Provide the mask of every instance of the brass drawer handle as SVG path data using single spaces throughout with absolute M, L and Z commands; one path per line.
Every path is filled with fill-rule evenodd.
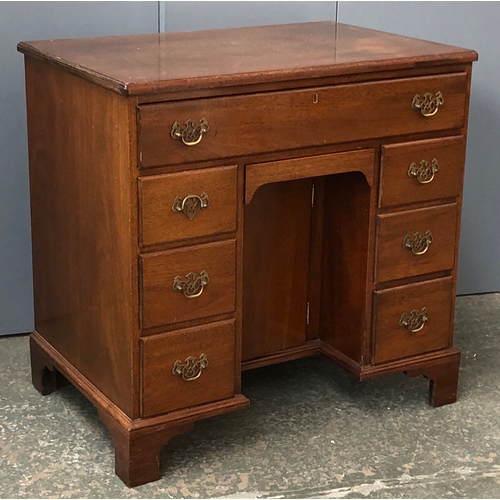
M 183 213 L 189 220 L 193 220 L 196 215 L 200 210 L 209 207 L 210 201 L 206 192 L 203 192 L 200 196 L 192 194 L 187 195 L 184 199 L 177 197 L 174 200 L 172 207 L 172 211 L 178 213 Z
M 187 381 L 191 381 L 195 380 L 199 378 L 202 372 L 208 365 L 208 360 L 206 354 L 201 354 L 198 360 L 193 356 L 189 356 L 183 364 L 181 360 L 176 360 L 172 369 L 172 374 L 175 375 L 181 376 L 183 380 Z
M 187 120 L 183 126 L 177 121 L 173 123 L 170 135 L 172 139 L 181 140 L 186 146 L 195 146 L 202 140 L 203 134 L 209 130 L 209 126 L 206 119 L 202 118 L 198 125 L 191 119 Z
M 403 312 L 399 321 L 399 325 L 402 327 L 407 328 L 410 332 L 414 333 L 418 332 L 422 330 L 429 318 L 429 314 L 427 308 L 423 307 L 420 311 L 416 310 L 412 310 L 409 314 Z
M 202 270 L 199 275 L 193 272 L 188 273 L 184 278 L 178 275 L 174 279 L 173 286 L 173 290 L 178 292 L 182 292 L 188 298 L 195 298 L 199 296 L 203 293 L 204 288 L 209 282 L 209 278 L 208 273 L 204 270 Z
M 411 163 L 408 170 L 408 177 L 412 178 L 413 177 L 421 184 L 427 184 L 433 181 L 435 175 L 439 170 L 439 166 L 437 158 L 433 158 L 431 162 L 424 160 L 420 161 L 419 166 L 414 162 Z
M 439 107 L 444 103 L 444 99 L 442 94 L 439 90 L 434 97 L 430 92 L 424 94 L 422 98 L 419 94 L 415 95 L 412 102 L 412 110 L 420 110 L 421 114 L 425 117 L 430 117 L 434 115 L 438 112 Z
M 424 236 L 421 232 L 416 232 L 413 237 L 407 234 L 403 240 L 403 249 L 411 250 L 414 255 L 421 255 L 426 253 L 430 245 L 433 241 L 433 237 L 432 233 L 429 229 Z

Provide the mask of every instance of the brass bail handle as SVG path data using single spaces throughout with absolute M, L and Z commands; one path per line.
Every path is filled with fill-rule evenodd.
M 183 279 L 179 274 L 174 278 L 173 285 L 173 290 L 184 294 L 186 298 L 195 298 L 200 296 L 203 292 L 205 287 L 209 282 L 209 278 L 208 273 L 204 270 L 202 270 L 199 275 L 193 272 L 188 273 Z
M 444 104 L 444 99 L 440 90 L 434 95 L 429 92 L 425 93 L 422 97 L 418 94 L 415 95 L 412 101 L 412 106 L 411 104 L 413 110 L 419 110 L 424 117 L 431 117 L 435 115 L 438 111 L 440 106 Z
M 408 170 L 408 177 L 414 178 L 421 184 L 427 184 L 433 181 L 436 173 L 439 171 L 439 167 L 438 160 L 435 157 L 430 163 L 425 160 L 421 160 L 418 165 L 414 162 L 411 163 Z
M 210 201 L 206 192 L 202 192 L 200 196 L 192 194 L 187 195 L 184 199 L 177 196 L 174 200 L 172 207 L 172 211 L 176 213 L 181 213 L 185 215 L 189 220 L 193 220 L 199 211 L 206 208 L 210 205 Z
M 429 229 L 424 235 L 420 232 L 416 232 L 413 237 L 407 234 L 403 240 L 403 248 L 407 250 L 411 250 L 414 255 L 421 255 L 425 254 L 428 250 L 430 245 L 433 241 L 433 235 Z
M 415 309 L 408 313 L 402 313 L 399 322 L 399 326 L 406 328 L 412 333 L 416 333 L 422 330 L 429 318 L 429 313 L 427 308 L 423 307 L 420 311 Z
M 202 117 L 197 125 L 193 119 L 189 119 L 182 125 L 176 121 L 172 126 L 170 135 L 173 140 L 181 140 L 186 146 L 195 146 L 202 140 L 203 134 L 209 131 L 209 126 L 207 120 Z
M 189 356 L 183 363 L 181 360 L 177 359 L 172 369 L 172 374 L 175 375 L 181 376 L 183 380 L 188 381 L 186 382 L 197 380 L 201 375 L 203 370 L 208 367 L 208 360 L 207 356 L 203 352 L 197 360 L 195 356 Z

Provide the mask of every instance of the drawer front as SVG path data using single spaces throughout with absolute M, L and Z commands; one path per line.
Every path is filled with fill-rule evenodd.
M 378 216 L 377 262 L 376 269 L 376 282 L 382 282 L 434 272 L 453 269 L 455 262 L 455 249 L 458 218 L 458 207 L 456 203 L 441 206 Z
M 143 338 L 142 345 L 143 416 L 147 417 L 166 412 L 229 398 L 234 395 L 235 368 L 235 337 L 234 320 L 181 330 L 175 332 Z
M 452 318 L 455 298 L 452 277 L 446 278 L 393 288 L 375 293 L 375 319 L 374 323 L 375 343 L 374 363 L 380 363 L 449 347 L 452 340 Z
M 463 125 L 467 90 L 467 78 L 465 72 L 453 74 L 314 88 L 303 90 L 279 92 L 141 105 L 138 111 L 141 167 L 189 162 L 252 154 L 412 133 L 459 128 Z M 445 100 L 434 116 L 424 117 L 420 109 L 411 109 L 414 96 L 429 93 L 435 96 L 439 91 Z M 187 146 L 183 141 L 194 144 Z
M 139 243 L 143 246 L 236 231 L 237 170 L 236 166 L 229 166 L 145 177 L 139 179 L 140 231 L 141 239 Z
M 174 250 L 140 255 L 141 277 L 141 312 L 142 328 L 148 328 L 231 312 L 235 311 L 235 265 L 236 243 L 233 240 Z
M 401 144 L 387 145 L 382 147 L 382 171 L 379 202 L 379 206 L 388 206 L 453 197 L 458 197 L 462 188 L 465 157 L 465 140 L 463 136 L 449 138 L 410 142 Z

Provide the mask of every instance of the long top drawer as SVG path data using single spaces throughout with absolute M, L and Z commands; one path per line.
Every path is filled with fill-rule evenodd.
M 406 134 L 459 128 L 463 125 L 467 92 L 467 77 L 464 72 L 443 75 L 313 88 L 304 90 L 288 91 L 141 105 L 138 110 L 140 166 L 144 167 L 191 162 L 283 150 Z M 442 95 L 442 102 L 434 116 L 424 116 L 421 109 L 412 106 L 415 96 L 425 99 L 427 93 L 427 99 Z M 201 138 L 193 129 L 201 130 Z

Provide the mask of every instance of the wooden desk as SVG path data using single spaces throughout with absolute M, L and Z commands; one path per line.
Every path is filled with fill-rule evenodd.
M 430 400 L 436 407 L 456 400 L 460 352 L 452 342 L 458 242 L 471 70 L 476 52 L 328 22 L 246 29 L 21 43 L 18 48 L 25 54 L 30 164 L 36 330 L 31 337 L 33 385 L 45 395 L 69 379 L 95 406 L 115 441 L 117 473 L 129 487 L 159 479 L 159 450 L 172 436 L 188 431 L 197 420 L 246 407 L 249 402 L 241 393 L 241 370 L 321 353 L 360 380 L 397 372 L 430 379 Z

